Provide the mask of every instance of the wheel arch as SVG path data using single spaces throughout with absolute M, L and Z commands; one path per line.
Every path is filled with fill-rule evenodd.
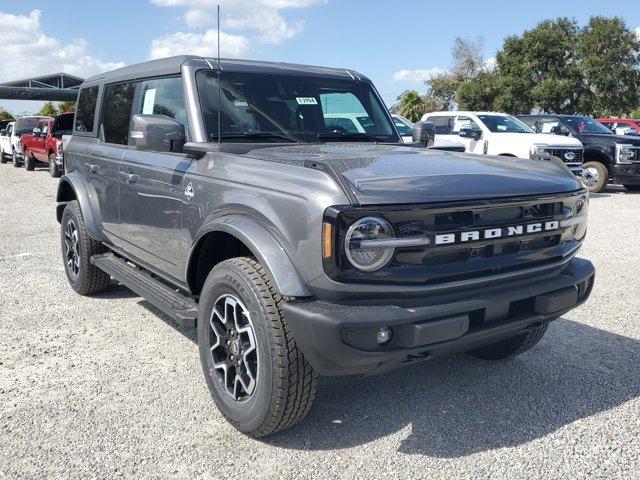
M 58 222 L 61 222 L 63 212 L 66 204 L 74 200 L 78 201 L 85 225 L 85 227 L 90 236 L 96 240 L 102 240 L 101 227 L 101 218 L 99 210 L 92 199 L 97 197 L 89 194 L 88 187 L 83 177 L 77 172 L 70 172 L 69 174 L 62 176 L 59 182 L 56 197 L 58 204 L 56 208 L 56 217 Z
M 252 256 L 257 259 L 267 272 L 276 290 L 283 296 L 302 297 L 310 297 L 312 294 L 300 276 L 292 260 L 280 243 L 262 226 L 247 218 L 233 216 L 214 220 L 202 228 L 196 238 L 187 263 L 185 279 L 192 294 L 199 295 L 208 274 L 215 265 L 222 261 L 239 256 Z
M 606 167 L 609 172 L 612 161 L 611 158 L 603 151 L 591 148 L 592 149 L 585 149 L 584 154 L 584 163 L 592 161 L 596 162 L 601 163 Z

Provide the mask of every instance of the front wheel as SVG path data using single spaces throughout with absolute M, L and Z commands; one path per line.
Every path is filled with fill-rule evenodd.
M 0 150 L 0 164 L 4 164 L 7 163 L 7 160 L 5 152 L 1 149 Z
M 534 347 L 542 338 L 546 332 L 549 324 L 545 322 L 518 335 L 489 345 L 477 348 L 468 352 L 471 356 L 487 360 L 501 360 L 521 354 Z
M 52 153 L 49 157 L 49 172 L 52 178 L 58 178 L 61 176 L 61 172 L 56 162 L 56 155 Z
M 238 430 L 254 437 L 261 437 L 293 426 L 306 416 L 314 401 L 317 377 L 297 345 L 280 309 L 286 300 L 274 290 L 263 267 L 254 259 L 242 257 L 223 261 L 211 270 L 201 292 L 198 319 L 198 340 L 200 355 L 206 382 L 214 401 L 225 418 Z
M 110 282 L 110 276 L 90 263 L 90 258 L 94 255 L 106 253 L 106 250 L 102 244 L 91 238 L 86 230 L 81 210 L 77 201 L 71 201 L 65 207 L 61 221 L 61 245 L 65 271 L 69 283 L 75 291 L 81 295 L 88 295 L 97 293 L 107 288 Z
M 31 171 L 35 170 L 36 160 L 34 156 L 29 152 L 25 151 L 24 155 L 25 161 L 25 167 L 27 171 Z
M 609 178 L 609 172 L 606 166 L 600 162 L 590 161 L 583 164 L 583 172 L 582 183 L 587 190 L 592 193 L 599 193 L 605 190 L 608 184 Z

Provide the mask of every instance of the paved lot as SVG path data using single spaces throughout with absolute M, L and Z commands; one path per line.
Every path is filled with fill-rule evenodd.
M 181 330 L 141 298 L 118 286 L 94 298 L 79 297 L 66 284 L 59 252 L 58 227 L 54 215 L 56 181 L 44 170 L 31 172 L 0 164 L 0 478 L 116 477 L 174 478 L 285 478 L 639 478 L 640 466 L 640 283 L 638 277 L 640 269 L 640 196 L 616 190 L 592 198 L 589 236 L 582 254 L 594 262 L 599 273 L 591 301 L 553 324 L 540 346 L 517 359 L 501 363 L 482 362 L 462 355 L 378 377 L 321 379 L 316 404 L 309 417 L 294 429 L 261 441 L 246 438 L 225 423 L 211 401 L 202 376 L 193 331 Z

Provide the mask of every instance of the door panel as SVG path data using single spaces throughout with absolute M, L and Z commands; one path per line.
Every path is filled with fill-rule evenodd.
M 183 280 L 181 229 L 182 202 L 184 198 L 184 176 L 192 161 L 187 155 L 137 150 L 132 148 L 127 150 L 120 166 L 119 208 L 120 224 L 117 232 L 122 241 L 122 248 L 136 257 L 179 280 Z

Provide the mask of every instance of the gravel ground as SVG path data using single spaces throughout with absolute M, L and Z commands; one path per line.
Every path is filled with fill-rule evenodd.
M 581 254 L 595 263 L 598 275 L 590 302 L 555 322 L 537 348 L 513 360 L 500 363 L 483 362 L 461 355 L 375 377 L 320 379 L 316 405 L 307 419 L 291 430 L 259 441 L 247 438 L 231 428 L 214 407 L 202 377 L 194 331 L 181 329 L 147 303 L 120 285 L 92 298 L 76 296 L 67 284 L 59 254 L 58 226 L 54 214 L 56 181 L 44 170 L 33 172 L 0 165 L 0 478 L 110 478 L 118 476 L 148 478 L 377 478 L 639 478 L 640 466 L 640 346 L 638 260 L 640 197 L 615 188 L 592 199 L 589 237 Z

